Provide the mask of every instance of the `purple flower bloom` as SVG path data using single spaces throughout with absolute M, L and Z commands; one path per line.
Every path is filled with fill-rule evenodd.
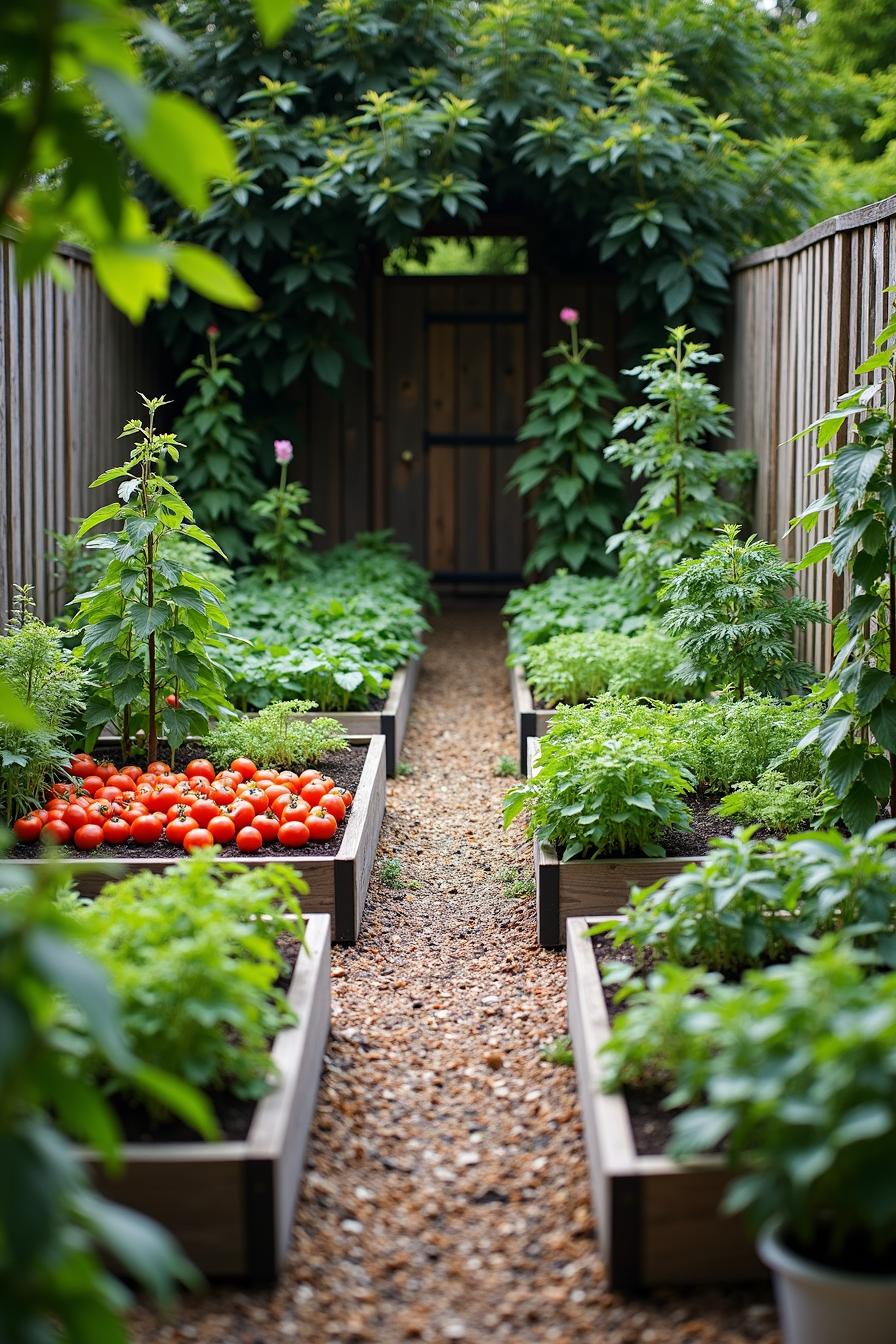
M 569 306 L 564 306 L 559 313 L 560 319 L 563 323 L 571 326 L 577 324 L 580 319 L 579 311 Z
M 275 458 L 278 464 L 285 465 L 292 461 L 294 454 L 293 446 L 290 440 L 284 439 L 277 439 L 274 443 Z

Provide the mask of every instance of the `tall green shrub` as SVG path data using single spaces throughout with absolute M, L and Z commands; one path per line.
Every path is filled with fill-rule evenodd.
M 613 381 L 588 362 L 588 355 L 600 348 L 591 340 L 578 338 L 579 312 L 565 307 L 559 315 L 570 329 L 570 342 L 562 341 L 545 354 L 557 358 L 546 379 L 529 400 L 529 415 L 518 437 L 522 441 L 537 439 L 539 443 L 522 454 L 508 471 L 508 484 L 523 496 L 533 495 L 530 512 L 537 525 L 537 541 L 525 564 L 526 573 L 561 564 L 575 573 L 593 574 L 613 568 L 604 547 L 622 499 L 622 477 L 616 468 L 607 464 L 602 451 L 612 429 L 604 403 L 622 399 Z

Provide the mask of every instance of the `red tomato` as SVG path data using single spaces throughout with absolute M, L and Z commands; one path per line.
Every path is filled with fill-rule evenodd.
M 136 798 L 132 795 L 126 795 L 119 804 L 120 812 L 129 822 L 139 816 L 146 815 L 150 809 L 144 802 Z
M 100 777 L 105 783 L 111 775 L 116 774 L 116 767 L 113 762 L 107 760 L 95 762 L 95 769 L 94 773 Z
M 101 789 L 97 791 L 96 798 L 111 801 L 120 799 L 122 795 L 121 790 L 114 786 L 104 785 Z
M 311 809 L 308 803 L 301 798 L 292 795 L 287 803 L 278 813 L 282 822 L 287 823 L 293 821 L 305 822 Z M 277 811 L 276 806 L 272 809 Z M 275 803 L 280 801 L 275 799 Z
M 255 775 L 257 767 L 251 759 L 243 757 L 244 758 L 238 758 L 231 762 L 230 770 L 236 772 L 245 780 L 249 780 Z
M 139 801 L 146 802 L 154 796 L 156 786 L 150 779 L 138 781 L 135 790 L 136 797 Z
M 138 781 L 143 773 L 139 767 L 132 764 L 123 766 L 120 772 L 123 776 L 131 778 L 134 782 Z
M 244 827 L 254 825 L 255 810 L 251 802 L 238 798 L 235 802 L 222 808 L 222 814 L 229 815 L 234 822 L 237 833 Z
M 87 752 L 78 753 L 71 759 L 70 766 L 70 772 L 75 778 L 83 779 L 95 773 L 95 764 L 92 757 Z
M 263 842 L 263 838 L 259 830 L 253 825 L 244 827 L 237 832 L 236 841 L 238 848 L 243 852 L 254 852 L 261 848 Z
M 320 805 L 334 817 L 338 823 L 344 819 L 346 810 L 344 802 L 340 795 L 332 791 L 324 794 L 320 801 Z
M 135 782 L 130 776 L 117 772 L 107 779 L 105 787 L 108 789 L 113 788 L 122 793 L 135 791 Z
M 242 775 L 237 772 L 229 770 L 223 770 L 218 773 L 216 780 L 218 784 L 235 790 L 245 782 Z
M 335 785 L 329 792 L 340 797 L 345 807 L 346 811 L 351 807 L 353 800 L 353 794 L 348 790 Z
M 165 830 L 165 838 L 176 845 L 182 845 L 185 836 L 190 830 L 198 829 L 198 823 L 190 816 L 184 815 L 168 821 Z
M 323 807 L 318 806 L 311 809 L 307 818 L 306 822 L 311 838 L 317 841 L 329 841 L 334 835 L 337 828 L 336 819 Z
M 163 830 L 163 823 L 161 819 L 153 815 L 148 814 L 135 818 L 131 825 L 131 839 L 140 844 L 152 844 L 161 838 Z
M 207 827 L 216 844 L 226 844 L 233 840 L 236 833 L 236 829 L 232 817 L 220 813 L 210 819 Z
M 82 779 L 81 784 L 85 791 L 91 795 L 95 795 L 99 789 L 103 787 L 103 781 L 101 777 L 93 773 Z
M 201 827 L 207 827 L 212 818 L 217 816 L 221 813 L 218 805 L 208 798 L 201 798 L 192 805 L 190 810 L 191 814 Z
M 277 837 L 279 842 L 286 847 L 301 847 L 308 843 L 310 834 L 309 829 L 302 821 L 294 820 L 281 825 Z
M 177 782 L 174 787 L 179 796 L 183 796 L 186 794 L 193 794 L 195 797 L 195 792 L 193 784 L 191 780 L 185 778 Z
M 279 772 L 278 779 L 288 786 L 298 783 L 300 776 L 294 771 L 286 769 Z M 317 777 L 314 773 L 310 777 Z
M 251 803 L 256 814 L 265 810 L 268 805 L 268 800 L 266 795 L 263 790 L 254 786 L 247 786 L 239 792 L 238 796 L 241 800 Z
M 104 836 L 102 827 L 97 824 L 90 822 L 78 828 L 74 833 L 73 839 L 76 847 L 81 850 L 92 850 L 97 848 L 103 841 Z
M 210 782 L 215 779 L 215 771 L 211 762 L 204 758 L 196 758 L 188 763 L 185 774 L 189 780 L 196 777 L 204 778 Z
M 171 773 L 171 766 L 167 763 L 161 760 L 157 760 L 147 764 L 147 773 L 154 775 L 167 775 Z
M 310 781 L 301 788 L 300 792 L 303 799 L 312 807 L 316 806 L 327 792 L 329 787 L 321 777 Z
M 194 849 L 213 845 L 214 841 L 212 835 L 206 828 L 194 827 L 186 832 L 182 841 L 183 848 L 189 853 Z
M 218 780 L 211 785 L 210 796 L 213 801 L 220 806 L 231 803 L 236 800 L 236 794 L 234 789 L 227 785 L 223 784 Z
M 49 793 L 56 798 L 71 801 L 75 794 L 75 788 L 70 782 L 59 782 L 53 784 Z
M 87 823 L 88 817 L 86 808 L 79 803 L 73 802 L 67 807 L 62 815 L 62 820 L 71 827 L 72 831 L 76 830 L 81 826 Z
M 158 789 L 154 793 L 151 800 L 153 810 L 167 812 L 169 808 L 179 801 L 179 795 L 174 787 L 168 785 L 164 785 Z
M 63 844 L 69 842 L 72 834 L 71 829 L 62 819 L 52 819 L 45 824 L 41 831 L 41 838 L 44 842 L 52 844 Z
M 173 693 L 166 696 L 166 703 L 173 708 L 178 708 L 180 705 L 179 697 Z
M 13 826 L 14 834 L 19 841 L 30 844 L 36 842 L 41 834 L 43 823 L 40 816 L 34 812 L 16 820 Z
M 266 796 L 271 803 L 277 796 L 289 795 L 291 791 L 288 785 L 280 783 L 270 783 L 263 787 Z
M 259 832 L 266 843 L 272 842 L 277 837 L 281 822 L 274 812 L 270 810 L 266 811 L 256 816 L 253 825 Z
M 253 777 L 253 781 L 263 786 L 265 782 L 269 783 L 277 780 L 277 772 L 271 769 L 257 769 Z
M 40 819 L 43 826 L 50 818 L 50 814 L 46 808 L 38 808 L 33 810 L 33 811 L 30 815 L 38 816 Z
M 129 823 L 121 816 L 112 816 L 103 823 L 103 837 L 105 842 L 112 844 L 120 844 L 126 842 L 130 837 L 131 832 Z
M 97 799 L 88 806 L 87 811 L 89 821 L 104 821 L 113 815 L 112 804 L 107 800 Z
M 299 792 L 307 784 L 314 780 L 322 777 L 321 771 L 314 769 L 305 769 L 298 777 Z

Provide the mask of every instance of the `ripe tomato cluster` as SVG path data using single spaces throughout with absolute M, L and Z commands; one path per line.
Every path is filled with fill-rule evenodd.
M 44 806 L 16 820 L 12 830 L 22 842 L 72 843 L 80 850 L 94 850 L 102 844 L 115 845 L 129 841 L 149 845 L 163 838 L 186 850 L 234 841 L 241 851 L 249 854 L 274 841 L 288 848 L 300 848 L 310 841 L 330 841 L 352 803 L 352 794 L 313 768 L 298 774 L 292 770 L 259 769 L 249 758 L 237 758 L 228 769 L 216 772 L 211 762 L 201 758 L 190 761 L 184 772 L 175 772 L 163 761 L 154 761 L 143 770 L 133 764 L 121 767 L 80 752 L 71 762 L 72 783 L 54 783 Z

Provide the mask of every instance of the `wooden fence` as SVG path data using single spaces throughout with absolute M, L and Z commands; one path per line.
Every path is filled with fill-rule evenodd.
M 139 413 L 136 390 L 155 393 L 147 349 L 140 332 L 110 305 L 97 286 L 87 255 L 77 248 L 61 248 L 60 262 L 69 270 L 73 288 L 66 292 L 44 275 L 18 288 L 14 247 L 0 239 L 0 516 L 5 522 L 0 543 L 0 615 L 8 609 L 14 584 L 33 584 L 39 614 L 46 617 L 59 611 L 62 599 L 54 581 L 49 532 L 67 532 L 70 518 L 88 513 L 112 495 L 88 490 L 90 480 L 121 459 L 122 447 L 117 437 L 125 420 Z
M 728 344 L 726 392 L 735 409 L 735 440 L 738 447 L 754 450 L 759 460 L 756 494 L 756 525 L 758 533 L 776 542 L 790 558 L 797 559 L 826 534 L 824 519 L 813 532 L 789 531 L 789 521 L 824 490 L 823 478 L 806 476 L 819 457 L 812 435 L 790 444 L 791 436 L 818 417 L 854 382 L 853 370 L 871 351 L 871 343 L 890 306 L 883 288 L 896 283 L 896 198 L 829 219 L 791 241 L 748 255 L 735 267 L 732 327 Z M 806 595 L 826 602 L 833 613 L 842 608 L 842 582 L 826 563 L 802 571 L 801 584 Z M 804 642 L 805 655 L 821 668 L 830 665 L 831 628 L 812 631 Z

